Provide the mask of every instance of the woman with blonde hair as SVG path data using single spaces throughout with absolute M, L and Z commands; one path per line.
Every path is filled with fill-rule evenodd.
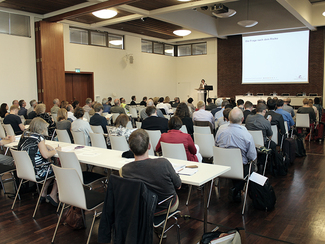
M 126 128 L 126 126 L 129 121 L 129 117 L 125 114 L 120 114 L 117 118 L 115 122 L 115 127 L 110 128 L 108 131 L 108 138 L 107 143 L 109 147 L 111 144 L 109 138 L 110 135 L 117 136 L 125 136 L 126 140 L 129 141 L 129 137 L 134 130 L 135 129 L 132 129 Z
M 24 131 L 23 135 L 22 135 L 18 144 L 18 150 L 23 151 L 27 151 L 32 162 L 35 170 L 35 175 L 37 180 L 44 180 L 48 171 L 48 177 L 54 175 L 52 169 L 48 163 L 48 159 L 52 157 L 56 154 L 56 150 L 61 149 L 58 147 L 55 149 L 50 146 L 45 144 L 45 140 L 44 135 L 48 135 L 48 123 L 43 119 L 39 117 L 35 117 L 31 122 L 28 130 Z M 52 180 L 47 180 L 44 187 L 44 190 L 40 199 L 40 202 L 45 202 L 46 198 L 52 205 L 56 206 L 58 205 L 58 201 L 57 194 L 58 190 L 55 180 L 53 186 L 51 193 L 47 196 L 47 190 Z
M 46 114 L 46 105 L 44 104 L 38 104 L 35 109 L 36 115 L 37 113 L 36 117 L 39 117 L 43 119 L 49 124 L 48 129 L 48 135 L 46 136 L 52 136 L 53 133 L 55 129 L 55 123 L 51 117 L 47 112 Z

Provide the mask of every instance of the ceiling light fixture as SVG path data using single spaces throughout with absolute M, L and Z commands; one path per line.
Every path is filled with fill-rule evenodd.
M 108 42 L 110 43 L 110 44 L 118 46 L 118 45 L 122 45 L 123 43 L 123 41 L 121 40 L 112 40 Z
M 113 17 L 117 15 L 117 12 L 113 10 L 105 9 L 101 10 L 93 12 L 92 13 L 93 15 L 99 18 L 106 19 L 112 18 Z
M 190 30 L 176 30 L 172 32 L 174 33 L 174 34 L 178 36 L 186 36 L 192 33 L 191 32 Z
M 325 12 L 323 12 L 322 15 L 325 16 Z
M 192 0 L 177 0 L 181 2 L 187 2 Z
M 252 27 L 258 24 L 258 21 L 254 20 L 249 20 L 248 18 L 249 14 L 249 0 L 247 0 L 247 18 L 248 19 L 244 20 L 237 22 L 237 24 L 243 27 L 249 28 L 247 27 Z

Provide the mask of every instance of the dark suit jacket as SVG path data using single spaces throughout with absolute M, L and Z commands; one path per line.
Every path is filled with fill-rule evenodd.
M 154 116 L 150 116 L 143 120 L 141 128 L 143 129 L 150 130 L 160 130 L 162 134 L 163 133 L 166 133 L 168 130 L 168 120 L 165 118 L 158 117 Z
M 95 126 L 100 126 L 98 125 L 102 126 L 104 133 L 107 133 L 107 128 L 106 126 L 108 125 L 107 120 L 106 118 L 96 113 L 90 118 L 90 120 L 89 124 Z
M 271 115 L 272 116 L 271 125 L 277 125 L 278 130 L 283 136 L 286 133 L 284 124 L 284 120 L 282 115 L 277 113 L 274 111 L 268 111 L 265 116 L 266 119 L 268 115 Z
M 251 111 L 247 110 L 245 110 L 243 111 L 244 119 L 242 123 L 244 124 L 248 115 L 252 114 Z
M 213 109 L 212 108 L 211 112 L 213 115 L 214 116 L 216 115 L 214 114 L 222 109 L 222 107 L 218 107 Z

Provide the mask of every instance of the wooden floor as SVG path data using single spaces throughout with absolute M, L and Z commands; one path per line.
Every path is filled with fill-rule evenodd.
M 271 212 L 258 211 L 254 209 L 249 198 L 245 214 L 241 215 L 241 204 L 228 202 L 228 190 L 231 183 L 227 181 L 222 181 L 221 195 L 219 199 L 214 190 L 208 211 L 209 231 L 218 225 L 222 228 L 245 227 L 247 243 L 253 244 L 284 243 L 325 243 L 325 163 L 324 144 L 317 142 L 306 143 L 307 156 L 303 158 L 296 158 L 294 165 L 290 167 L 287 176 L 275 178 L 267 174 L 276 193 L 277 201 L 275 209 Z M 0 199 L 0 243 L 50 243 L 57 220 L 56 209 L 47 203 L 41 205 L 34 221 L 32 215 L 37 198 L 31 194 L 24 194 L 21 201 L 17 202 L 14 212 L 10 210 L 13 200 L 4 195 L 1 190 Z M 201 190 L 193 188 L 189 206 L 184 206 L 187 194 L 187 189 L 182 189 L 178 192 L 180 199 L 180 209 L 183 215 L 190 215 L 189 219 L 180 218 L 179 223 L 181 227 L 181 243 L 189 244 L 198 242 L 203 232 L 203 203 Z M 86 243 L 91 217 L 87 213 L 87 229 L 73 231 L 69 226 L 60 226 L 55 243 Z M 168 232 L 168 237 L 163 243 L 176 244 L 176 231 L 173 229 Z M 97 243 L 97 232 L 99 221 L 96 220 L 90 243 Z M 154 235 L 154 243 L 157 243 L 157 239 Z M 10 189 L 10 182 L 6 186 Z

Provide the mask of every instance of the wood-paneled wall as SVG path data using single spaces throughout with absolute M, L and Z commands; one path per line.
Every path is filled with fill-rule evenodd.
M 52 102 L 54 98 L 58 98 L 64 101 L 66 92 L 65 89 L 65 77 L 64 54 L 63 31 L 63 25 L 58 23 L 53 23 L 42 21 L 35 23 L 36 55 L 37 64 L 37 68 L 38 100 L 44 102 L 47 106 L 47 111 L 49 111 L 53 103 Z
M 297 93 L 306 92 L 307 96 L 310 93 L 318 93 L 319 96 L 323 96 L 323 84 L 324 62 L 324 28 L 320 27 L 317 31 L 310 32 L 309 57 L 309 84 L 285 84 L 277 85 L 273 84 L 263 85 L 242 84 L 242 40 L 241 36 L 237 36 L 227 37 L 229 38 L 224 40 L 218 39 L 218 97 L 234 97 L 237 95 L 242 95 L 247 93 L 248 91 L 253 94 L 260 93 L 267 95 L 275 91 L 279 94 L 285 93 L 289 93 L 292 95 L 296 95 Z

